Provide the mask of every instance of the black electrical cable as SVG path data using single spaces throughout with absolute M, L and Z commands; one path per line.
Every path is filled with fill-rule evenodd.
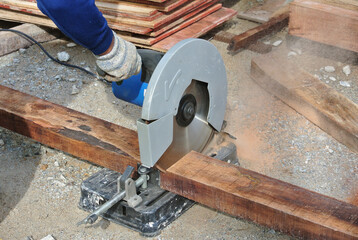
M 62 62 L 56 59 L 48 53 L 40 43 L 30 36 L 20 31 L 12 29 L 0 29 L 0 31 L 5 31 L 12 32 L 19 35 L 30 42 L 34 43 L 35 44 L 40 47 L 41 50 L 52 60 L 59 64 L 69 67 L 81 70 L 97 79 L 102 80 L 107 82 L 107 80 L 98 76 L 98 75 L 94 73 L 89 71 L 84 68 L 75 65 Z

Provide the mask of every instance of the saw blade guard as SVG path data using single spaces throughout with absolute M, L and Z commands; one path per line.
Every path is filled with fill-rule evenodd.
M 206 83 L 209 97 L 209 107 L 207 117 L 207 122 L 215 131 L 220 131 L 223 123 L 226 108 L 227 98 L 227 79 L 225 67 L 222 57 L 214 45 L 205 40 L 199 39 L 187 39 L 178 43 L 165 54 L 156 67 L 152 75 L 147 88 L 142 108 L 142 118 L 137 121 L 139 142 L 142 166 L 153 167 L 171 144 L 175 137 L 173 133 L 173 119 L 177 115 L 181 100 L 187 88 L 194 81 Z

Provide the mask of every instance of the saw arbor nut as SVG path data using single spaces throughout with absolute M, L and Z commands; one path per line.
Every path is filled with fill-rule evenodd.
M 183 96 L 180 102 L 178 112 L 176 116 L 176 120 L 179 126 L 185 127 L 189 125 L 191 123 L 195 116 L 196 110 L 196 104 L 197 106 L 196 98 L 191 94 L 187 94 Z

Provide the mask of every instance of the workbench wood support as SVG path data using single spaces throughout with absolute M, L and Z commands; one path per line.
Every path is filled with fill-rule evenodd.
M 161 187 L 167 190 L 183 196 L 210 207 L 240 218 L 244 218 L 269 227 L 292 235 L 309 239 L 358 239 L 358 206 L 353 205 L 274 179 L 246 169 L 193 152 L 191 152 L 168 169 L 166 173 L 161 173 Z

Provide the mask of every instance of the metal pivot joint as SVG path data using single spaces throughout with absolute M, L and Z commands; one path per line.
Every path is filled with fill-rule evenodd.
M 142 202 L 142 198 L 137 195 L 137 188 L 143 185 L 147 185 L 147 180 L 148 175 L 144 174 L 139 177 L 136 181 L 130 178 L 134 170 L 133 166 L 128 166 L 125 171 L 117 180 L 117 193 L 111 199 L 106 202 L 87 217 L 76 225 L 87 224 L 93 224 L 98 218 L 98 216 L 106 212 L 117 203 L 122 200 L 126 200 L 129 206 L 134 207 L 138 206 Z

